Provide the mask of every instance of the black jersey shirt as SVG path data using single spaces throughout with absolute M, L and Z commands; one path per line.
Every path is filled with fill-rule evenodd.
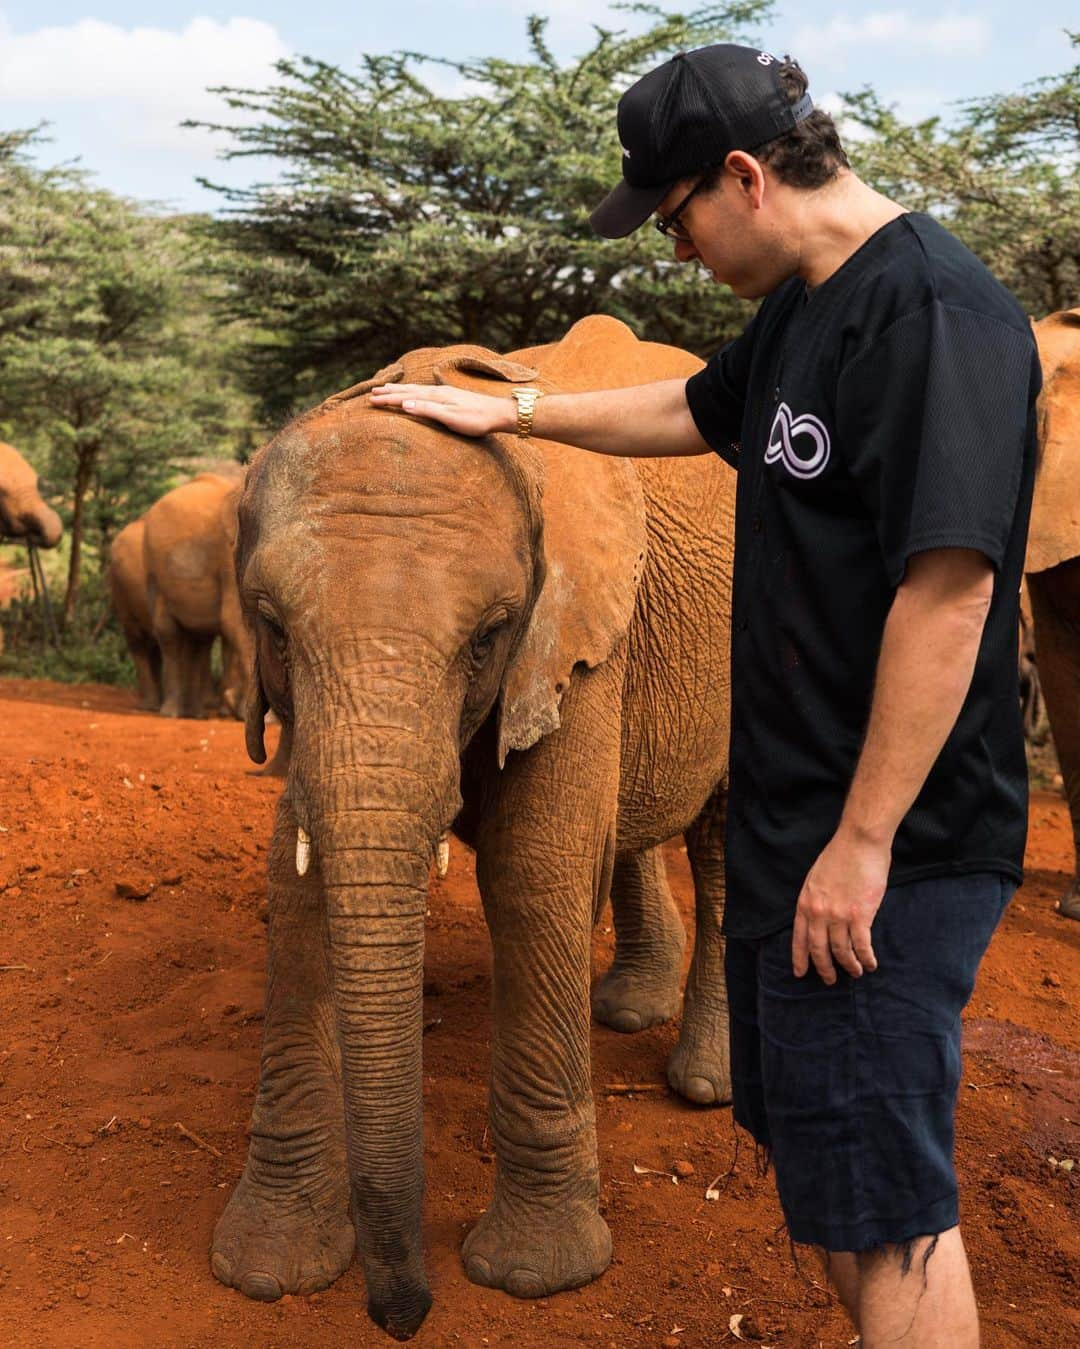
M 989 869 L 1021 881 L 1027 807 L 1027 780 L 1018 695 L 1017 654 L 1018 599 L 1036 460 L 1035 403 L 1042 377 L 1027 316 L 978 259 L 929 216 L 912 212 L 887 223 L 810 295 L 797 277 L 767 296 L 748 328 L 687 382 L 687 402 L 701 435 L 738 471 L 732 627 L 732 716 L 725 932 L 744 939 L 764 936 L 790 925 L 805 876 L 838 825 L 867 726 L 883 626 L 909 557 L 923 550 L 956 547 L 981 551 L 996 569 L 994 590 L 969 693 L 951 734 L 894 840 L 890 883 Z M 938 674 L 928 661 L 922 677 L 931 684 Z

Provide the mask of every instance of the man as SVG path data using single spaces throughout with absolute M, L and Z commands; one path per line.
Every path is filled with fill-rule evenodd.
M 732 740 L 725 922 L 735 1118 L 770 1152 L 792 1241 L 816 1245 L 865 1346 L 976 1346 L 979 1325 L 960 1231 L 952 1156 L 961 1013 L 989 938 L 1021 875 L 1026 822 L 1026 777 L 1016 685 L 1017 600 L 1033 481 L 1039 364 L 1024 313 L 977 259 L 930 217 L 907 213 L 852 174 L 830 118 L 813 108 L 800 67 L 762 52 L 724 44 L 681 54 L 640 79 L 619 102 L 624 179 L 591 216 L 600 234 L 622 238 L 655 213 L 680 262 L 696 260 L 743 298 L 766 297 L 747 329 L 694 377 L 625 390 L 507 401 L 446 387 L 384 386 L 372 401 L 432 419 L 461 434 L 521 431 L 624 457 L 719 452 L 738 472 L 733 620 Z

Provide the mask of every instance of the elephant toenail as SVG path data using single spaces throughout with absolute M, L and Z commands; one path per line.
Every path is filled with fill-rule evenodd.
M 515 1297 L 522 1298 L 536 1298 L 544 1296 L 546 1290 L 537 1272 L 525 1269 L 515 1269 L 508 1275 L 505 1285 L 506 1292 Z
M 305 1296 L 322 1291 L 329 1286 L 330 1281 L 325 1275 L 315 1275 L 301 1281 L 296 1290 L 297 1294 L 301 1296 Z
M 687 1080 L 682 1094 L 692 1102 L 705 1105 L 714 1103 L 717 1099 L 717 1094 L 712 1082 L 708 1079 L 700 1076 L 691 1076 Z
M 466 1263 L 466 1273 L 470 1281 L 488 1287 L 494 1286 L 494 1276 L 491 1266 L 485 1258 L 477 1255 L 470 1255 Z
M 232 1268 L 230 1262 L 218 1252 L 213 1252 L 211 1259 L 211 1265 L 214 1276 L 222 1283 L 227 1286 L 232 1286 L 233 1280 Z
M 635 1033 L 643 1029 L 643 1020 L 641 1014 L 634 1009 L 624 1008 L 615 1011 L 611 1016 L 609 1022 L 610 1027 L 621 1033 Z
M 274 1276 L 265 1272 L 258 1271 L 248 1273 L 243 1276 L 239 1285 L 240 1291 L 249 1298 L 262 1301 L 275 1301 L 281 1298 L 283 1290 L 279 1280 Z

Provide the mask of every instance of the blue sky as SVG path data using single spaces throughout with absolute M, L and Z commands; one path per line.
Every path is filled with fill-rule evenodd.
M 313 55 L 348 68 L 365 52 L 407 48 L 450 57 L 525 54 L 525 17 L 532 12 L 550 15 L 549 41 L 559 55 L 569 56 L 589 46 L 592 23 L 631 28 L 642 21 L 614 11 L 602 0 L 407 0 L 370 7 L 338 0 L 165 3 L 152 0 L 0 0 L 0 128 L 16 128 L 48 120 L 52 142 L 37 155 L 43 162 L 77 159 L 109 189 L 185 209 L 212 209 L 218 200 L 197 187 L 197 175 L 240 184 L 257 173 L 249 162 L 224 167 L 215 157 L 222 143 L 177 125 L 186 116 L 213 120 L 226 110 L 205 91 L 208 84 L 263 85 L 269 81 L 272 61 L 290 53 Z M 1064 70 L 1076 60 L 1063 30 L 1080 28 L 1077 0 L 1039 0 L 1027 7 L 1008 0 L 959 1 L 952 6 L 925 0 L 855 4 L 834 0 L 778 0 L 775 18 L 756 35 L 769 50 L 794 54 L 808 72 L 816 99 L 829 107 L 836 93 L 869 83 L 910 117 L 947 112 L 951 100 L 1018 88 L 1025 81 Z

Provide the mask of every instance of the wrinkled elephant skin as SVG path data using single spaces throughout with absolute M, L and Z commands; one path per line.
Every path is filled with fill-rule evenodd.
M 513 380 L 573 391 L 689 376 L 701 362 L 675 349 L 640 342 L 617 321 L 597 316 L 577 324 L 561 343 L 504 357 L 468 347 L 423 350 L 297 419 L 255 457 L 240 505 L 237 562 L 243 607 L 255 626 L 255 679 L 248 713 L 248 751 L 261 763 L 264 714 L 271 707 L 291 732 L 291 761 L 271 847 L 269 975 L 262 1064 L 247 1167 L 215 1230 L 212 1265 L 219 1278 L 258 1298 L 325 1286 L 352 1258 L 351 1213 L 373 1320 L 400 1339 L 415 1333 L 432 1300 L 423 1266 L 421 1050 L 424 928 L 431 857 L 448 826 L 476 850 L 477 877 L 494 950 L 490 1126 L 498 1162 L 492 1203 L 464 1242 L 465 1269 L 472 1280 L 529 1298 L 585 1284 L 608 1266 L 612 1238 L 598 1208 L 599 1178 L 589 1060 L 589 1015 L 627 1032 L 667 1019 L 677 1010 L 684 934 L 656 849 L 684 830 L 697 892 L 697 937 L 669 1079 L 686 1098 L 706 1104 L 729 1098 L 722 939 L 724 790 L 727 770 L 729 616 L 734 476 L 716 457 L 634 463 L 507 435 L 474 442 L 372 407 L 364 395 L 392 372 L 413 382 L 450 382 L 507 396 Z M 616 959 L 590 996 L 590 928 L 610 897 L 617 936 Z
M 1071 818 L 1075 848 L 1080 855 L 1080 313 L 1079 309 L 1051 315 L 1034 326 L 1044 373 L 1044 387 L 1040 402 L 1040 454 L 1026 563 L 1026 580 L 1033 612 L 1036 658 L 1041 690 L 1060 765 Z M 1074 870 L 1073 880 L 1059 902 L 1059 912 L 1066 917 L 1080 920 L 1080 887 Z

